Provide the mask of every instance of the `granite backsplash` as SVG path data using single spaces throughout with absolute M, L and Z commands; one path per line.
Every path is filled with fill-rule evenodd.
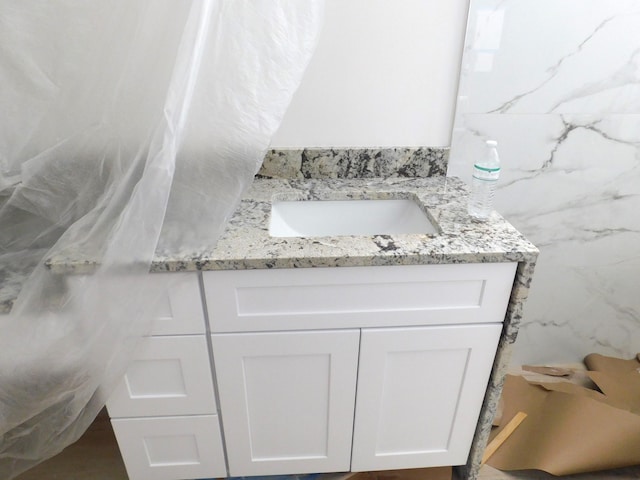
M 336 148 L 272 149 L 267 152 L 261 168 L 257 175 L 258 178 L 306 179 L 328 179 L 343 178 L 348 179 L 365 178 L 420 177 L 445 176 L 447 172 L 449 153 L 449 148 L 414 147 L 397 147 L 393 148 Z

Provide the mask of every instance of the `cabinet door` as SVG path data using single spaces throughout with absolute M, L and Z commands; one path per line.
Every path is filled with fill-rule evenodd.
M 468 455 L 491 369 L 502 325 L 498 324 L 481 325 L 380 329 L 362 330 L 352 461 L 352 471 L 363 471 L 465 464 Z
M 231 476 L 265 475 L 349 471 L 358 356 L 359 330 L 341 331 L 324 331 L 213 335 L 214 360 L 219 392 L 223 428 Z

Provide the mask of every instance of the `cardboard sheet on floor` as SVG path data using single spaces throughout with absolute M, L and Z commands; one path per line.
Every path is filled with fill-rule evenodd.
M 556 475 L 566 475 L 636 465 L 640 464 L 640 362 L 615 359 L 598 355 L 591 355 L 584 360 L 590 370 L 589 375 L 603 393 L 567 382 L 539 383 L 530 383 L 521 377 L 508 375 L 503 393 L 504 407 L 502 427 L 519 411 L 527 413 L 527 417 L 487 463 L 493 467 L 503 470 L 537 469 Z M 500 433 L 500 427 L 491 434 Z

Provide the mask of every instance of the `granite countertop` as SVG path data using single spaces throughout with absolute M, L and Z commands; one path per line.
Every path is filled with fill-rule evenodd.
M 501 262 L 529 260 L 537 255 L 537 249 L 495 211 L 488 222 L 476 222 L 471 220 L 466 211 L 468 189 L 460 179 L 439 176 L 426 178 L 288 180 L 284 179 L 256 179 L 231 220 L 228 227 L 215 248 L 208 252 L 188 253 L 177 256 L 161 255 L 154 264 L 154 270 L 197 270 L 264 268 L 331 267 L 382 265 L 403 265 L 437 263 Z M 434 235 L 415 234 L 399 235 L 351 236 L 297 238 L 278 238 L 269 236 L 268 227 L 272 200 L 324 200 L 373 199 L 414 198 L 426 211 L 441 233 Z
M 470 219 L 466 211 L 468 189 L 463 182 L 455 178 L 438 176 L 426 178 L 310 179 L 305 180 L 256 178 L 241 202 L 216 246 L 195 250 L 157 252 L 151 267 L 151 272 L 246 269 L 367 266 L 485 262 L 516 262 L 534 260 L 539 251 L 495 211 L 487 222 L 476 222 Z M 318 200 L 381 199 L 413 197 L 428 214 L 441 233 L 433 235 L 420 234 L 291 238 L 271 237 L 268 230 L 272 200 Z M 88 273 L 96 267 L 90 259 L 53 257 L 48 262 L 51 269 L 60 273 Z
M 419 178 L 290 180 L 282 179 L 256 179 L 245 196 L 216 247 L 209 251 L 159 254 L 151 269 L 155 271 L 210 270 L 229 269 L 402 265 L 440 263 L 499 262 L 531 260 L 537 254 L 537 249 L 495 211 L 487 222 L 472 222 L 466 211 L 468 189 L 460 179 L 443 177 Z M 413 234 L 401 235 L 352 236 L 294 238 L 278 238 L 269 236 L 268 227 L 272 200 L 329 200 L 395 198 L 408 198 L 415 197 L 441 231 L 436 235 Z

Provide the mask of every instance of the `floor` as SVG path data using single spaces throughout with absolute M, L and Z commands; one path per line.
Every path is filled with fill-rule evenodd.
M 105 413 L 101 413 L 91 427 L 80 440 L 59 455 L 22 474 L 15 480 L 128 480 L 108 418 Z M 490 467 L 484 465 L 479 476 L 479 480 L 541 480 L 554 479 L 591 480 L 640 480 L 640 467 L 623 469 L 612 471 L 562 477 L 557 477 L 537 471 L 529 471 L 513 473 L 501 472 Z
M 558 477 L 539 471 L 501 472 L 486 465 L 482 467 L 478 480 L 549 480 L 553 479 L 558 480 L 562 479 L 581 480 L 635 480 L 640 479 L 640 467 L 636 467 L 609 471 L 585 474 Z

